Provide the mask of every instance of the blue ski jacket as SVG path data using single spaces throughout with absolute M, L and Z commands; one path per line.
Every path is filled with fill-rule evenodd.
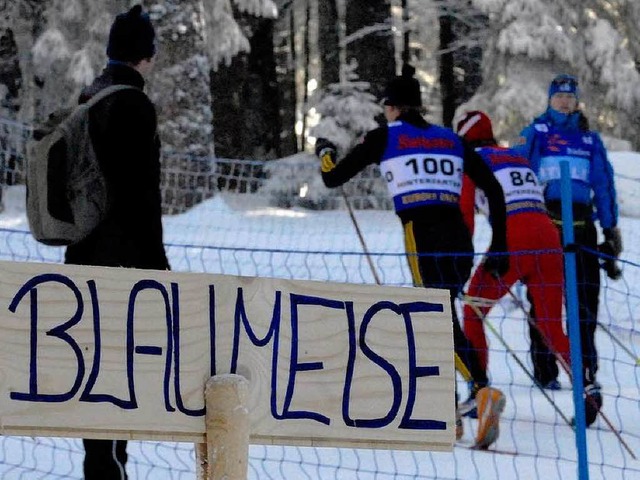
M 588 129 L 586 119 L 580 110 L 567 115 L 549 107 L 546 112 L 536 118 L 521 133 L 521 144 L 514 148 L 530 160 L 531 166 L 544 186 L 545 202 L 559 202 L 561 197 L 560 178 L 560 161 L 569 160 L 572 183 L 572 198 L 573 204 L 587 207 L 592 212 L 592 220 L 597 219 L 603 229 L 615 227 L 618 221 L 618 212 L 612 166 L 608 159 L 606 150 L 599 134 Z

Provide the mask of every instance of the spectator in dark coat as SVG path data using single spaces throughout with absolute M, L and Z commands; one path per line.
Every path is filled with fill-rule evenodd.
M 155 51 L 155 32 L 148 16 L 138 4 L 127 12 L 117 16 L 111 28 L 107 50 L 109 61 L 103 72 L 80 95 L 81 104 L 103 89 L 113 84 L 126 84 L 137 88 L 118 91 L 97 103 L 90 111 L 90 135 L 107 183 L 110 206 L 105 220 L 84 240 L 67 248 L 65 258 L 67 264 L 136 268 L 163 270 L 170 269 L 164 248 L 161 215 L 159 143 L 155 107 L 143 91 L 144 77 L 152 70 Z M 86 480 L 126 480 L 126 440 L 84 440 L 85 451 L 84 472 Z
M 118 16 L 112 27 L 107 52 L 110 61 L 102 74 L 81 93 L 80 102 L 84 102 L 103 88 L 115 84 L 137 86 L 140 90 L 129 89 L 117 92 L 95 105 L 90 114 L 91 137 L 108 185 L 111 207 L 106 219 L 87 239 L 67 248 L 65 263 L 155 269 L 167 269 L 168 265 L 162 241 L 161 204 L 159 185 L 160 168 L 159 155 L 160 144 L 157 133 L 157 119 L 154 106 L 142 90 L 145 83 L 144 76 L 152 69 L 155 50 L 153 28 L 147 15 L 142 13 L 139 5 Z

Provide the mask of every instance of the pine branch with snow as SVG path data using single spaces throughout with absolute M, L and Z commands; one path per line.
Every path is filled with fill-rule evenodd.
M 310 129 L 310 136 L 317 138 L 325 138 L 335 143 L 340 154 L 344 154 L 367 132 L 379 126 L 374 118 L 382 112 L 382 108 L 378 103 L 376 97 L 368 92 L 369 86 L 368 82 L 358 81 L 354 73 L 355 68 L 352 64 L 346 71 L 346 80 L 342 82 L 328 85 L 319 95 L 319 100 L 309 112 L 320 117 L 319 122 Z

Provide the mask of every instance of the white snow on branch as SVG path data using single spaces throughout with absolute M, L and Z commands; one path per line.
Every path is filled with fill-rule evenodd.
M 61 2 L 61 18 L 65 20 L 72 21 L 80 21 L 83 17 L 83 8 L 80 0 L 66 0 L 63 2 Z
M 51 27 L 44 31 L 37 40 L 32 48 L 32 52 L 34 60 L 34 65 L 37 65 L 39 71 L 48 71 L 53 64 L 61 60 L 68 59 L 71 55 L 70 49 L 67 41 L 61 31 L 55 27 Z
M 237 54 L 243 52 L 248 52 L 250 49 L 250 43 L 233 17 L 229 0 L 224 1 L 216 2 L 204 11 L 205 21 L 207 28 L 204 37 L 204 41 L 207 48 L 207 53 L 210 57 L 213 69 L 216 70 L 218 65 L 223 62 L 228 65 Z
M 84 86 L 90 84 L 93 79 L 95 74 L 90 53 L 86 48 L 76 51 L 72 56 L 67 73 L 67 77 L 73 80 L 75 84 Z
M 358 30 L 350 35 L 346 36 L 342 42 L 341 41 L 341 46 L 345 46 L 351 43 L 361 39 L 368 35 L 375 34 L 380 32 L 384 32 L 390 35 L 392 32 L 392 26 L 388 23 L 375 23 L 362 28 Z
M 618 108 L 631 109 L 636 108 L 640 102 L 640 75 L 637 70 L 633 59 L 625 47 L 625 43 L 617 31 L 606 20 L 598 19 L 590 27 L 585 30 L 586 44 L 585 54 L 589 63 L 594 67 L 596 80 L 607 87 L 606 100 Z
M 270 18 L 274 19 L 277 18 L 278 12 L 277 7 L 272 0 L 233 0 L 239 11 L 244 12 L 259 17 Z

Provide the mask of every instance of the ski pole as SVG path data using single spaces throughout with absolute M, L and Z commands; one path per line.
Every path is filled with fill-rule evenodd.
M 603 322 L 597 321 L 597 325 L 601 328 L 610 336 L 611 340 L 621 347 L 633 360 L 635 362 L 635 366 L 640 366 L 640 357 L 636 356 L 633 351 L 632 351 L 626 346 L 622 343 L 620 339 L 619 340 Z
M 534 376 L 527 367 L 520 359 L 515 352 L 509 345 L 500 333 L 488 319 L 486 315 L 482 313 L 478 305 L 479 302 L 484 306 L 496 303 L 485 299 L 463 295 L 461 300 L 469 306 L 489 329 L 496 338 L 501 342 L 504 347 L 529 378 L 530 378 L 553 408 L 566 423 L 573 429 L 574 427 L 568 418 L 557 405 L 551 397 L 535 380 Z
M 362 247 L 364 253 L 369 265 L 376 284 L 381 285 L 381 281 L 379 277 L 370 255 L 364 238 L 360 229 L 349 201 L 343 187 L 339 187 L 344 200 L 353 225 L 355 229 Z
M 548 349 L 556 358 L 567 374 L 571 382 L 573 382 L 573 378 L 569 366 L 558 352 L 551 346 L 550 342 L 527 311 L 522 302 L 513 292 L 511 288 L 507 288 L 503 285 L 516 304 L 523 312 L 528 322 L 540 335 Z M 602 418 L 612 432 L 635 461 L 637 458 L 633 451 L 614 426 L 606 414 L 598 406 L 593 398 L 588 394 L 584 397 Z

